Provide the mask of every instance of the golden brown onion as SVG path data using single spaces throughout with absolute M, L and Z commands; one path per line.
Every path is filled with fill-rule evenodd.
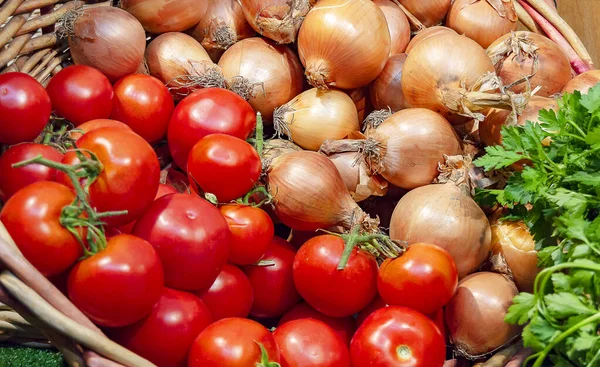
M 421 31 L 415 35 L 409 43 L 406 49 L 405 53 L 409 54 L 412 49 L 419 43 L 427 39 L 441 35 L 448 34 L 459 35 L 452 29 L 447 27 L 441 26 L 432 26 L 434 27 L 427 28 Z
M 361 88 L 357 88 L 349 90 L 341 90 L 344 92 L 352 99 L 355 104 L 357 110 L 358 116 L 359 121 L 363 121 L 365 117 L 367 106 L 367 91 L 365 87 Z
M 402 77 L 403 67 L 407 57 L 407 54 L 398 54 L 390 57 L 383 70 L 375 80 L 369 85 L 370 98 L 373 108 L 377 110 L 390 108 L 392 112 L 396 112 L 409 106 L 405 100 L 402 89 Z
M 296 40 L 296 36 L 303 20 L 310 8 L 309 0 L 239 0 L 248 23 L 260 34 L 282 44 L 292 43 Z
M 566 84 L 562 91 L 564 93 L 572 93 L 576 90 L 580 91 L 583 95 L 588 93 L 589 89 L 600 83 L 600 70 L 592 70 L 578 75 Z
M 430 27 L 441 23 L 450 8 L 452 0 L 398 0 L 407 10 L 421 21 L 425 26 Z
M 121 0 L 121 7 L 138 19 L 146 31 L 156 34 L 168 32 L 178 32 L 183 31 L 197 24 L 205 15 L 207 8 L 207 1 L 185 0 Z
M 387 192 L 388 185 L 386 181 L 374 175 L 369 175 L 369 170 L 364 161 L 359 159 L 356 152 L 346 152 L 333 155 L 329 157 L 338 170 L 348 190 L 351 194 L 353 199 L 357 202 L 362 201 L 372 196 L 384 196 Z
M 411 30 L 409 21 L 403 11 L 395 4 L 390 0 L 372 0 L 382 11 L 386 19 L 391 40 L 390 56 L 402 53 L 405 51 L 411 37 Z

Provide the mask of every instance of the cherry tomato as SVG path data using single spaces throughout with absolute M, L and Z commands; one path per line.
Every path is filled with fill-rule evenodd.
M 381 298 L 380 296 L 376 296 L 370 304 L 359 312 L 356 319 L 356 326 L 357 328 L 361 326 L 365 319 L 369 316 L 374 312 L 380 309 L 388 306 Z
M 355 333 L 350 346 L 351 359 L 354 366 L 393 367 L 413 367 L 417 366 L 430 367 L 443 367 L 446 352 L 444 338 L 434 323 L 424 315 L 414 310 L 405 307 L 395 306 L 389 306 L 377 310 L 367 318 Z
M 169 287 L 182 290 L 203 290 L 208 289 L 218 276 L 227 261 L 231 239 L 231 235 L 226 221 L 217 208 L 212 205 L 207 201 L 198 197 L 185 194 L 171 194 L 162 197 L 155 201 L 151 206 L 137 221 L 134 227 L 133 234 L 145 239 L 152 244 L 160 256 L 165 272 L 165 284 Z
M 237 267 L 226 263 L 222 270 L 210 288 L 206 291 L 196 293 L 202 300 L 210 310 L 214 320 L 218 320 L 231 317 L 248 317 L 253 301 L 253 291 L 252 286 L 246 275 Z
M 229 260 L 232 263 L 240 265 L 247 265 L 255 263 L 261 259 L 270 245 L 274 235 L 274 227 L 273 222 L 268 214 L 260 208 L 242 205 L 233 204 L 221 206 L 220 211 L 227 221 L 233 237 Z
M 70 121 L 76 126 L 88 121 L 95 119 L 109 118 L 112 110 L 114 91 L 109 79 L 101 72 L 91 67 L 83 65 L 72 65 L 62 70 L 50 79 L 46 89 L 50 97 L 54 111 L 57 115 Z
M 160 177 L 160 166 L 157 158 L 151 146 L 144 140 L 136 134 L 121 128 L 107 127 L 93 130 L 86 134 L 77 141 L 78 148 L 93 152 L 103 165 L 103 171 L 89 189 L 91 203 L 99 212 L 127 210 L 127 214 L 103 218 L 108 225 L 118 226 L 126 224 L 138 218 L 152 203 L 157 193 Z M 67 152 L 62 162 L 66 164 L 75 164 L 80 162 L 76 152 Z M 70 179 L 63 173 L 57 173 L 57 181 L 70 185 Z
M 398 258 L 385 260 L 379 269 L 378 284 L 379 294 L 387 304 L 410 307 L 424 314 L 434 313 L 448 303 L 457 289 L 458 281 L 457 269 L 452 257 L 446 250 L 431 244 L 418 243 L 410 246 L 404 254 Z
M 331 317 L 323 314 L 304 302 L 302 302 L 291 309 L 283 315 L 279 322 L 279 327 L 291 321 L 303 319 L 313 319 L 321 321 L 334 330 L 342 339 L 347 346 L 349 344 L 356 328 L 354 318 L 351 316 L 339 318 Z
M 377 262 L 373 256 L 357 248 L 353 249 L 348 262 L 344 270 L 336 270 L 345 247 L 343 239 L 332 235 L 322 235 L 308 240 L 298 251 L 294 260 L 293 269 L 294 282 L 301 296 L 312 306 L 319 311 L 329 316 L 342 317 L 353 315 L 368 305 L 373 299 L 377 292 Z
M 68 293 L 71 300 L 77 307 L 93 321 L 99 325 L 109 327 L 120 327 L 132 324 L 149 315 L 162 293 L 164 286 L 163 270 L 157 253 L 148 242 L 140 238 L 126 234 L 121 234 L 109 239 L 106 248 L 76 264 L 69 274 L 68 285 Z
M 49 120 L 51 111 L 51 103 L 48 94 L 41 84 L 29 75 L 18 72 L 11 72 L 0 74 L 0 143 L 7 144 L 14 144 L 34 140 L 42 131 Z
M 280 362 L 279 350 L 272 334 L 262 325 L 252 320 L 240 318 L 227 318 L 218 321 L 204 329 L 194 342 L 191 348 L 188 361 L 188 367 L 252 367 L 261 366 L 261 352 L 258 342 L 264 347 L 270 362 Z
M 127 130 L 132 131 L 130 127 L 123 123 L 122 122 L 110 119 L 94 119 L 86 122 L 80 125 L 75 129 L 70 132 L 70 137 L 75 140 L 77 140 L 85 134 L 89 132 L 100 128 L 109 127 L 123 128 Z M 81 131 L 75 131 L 79 129 Z
M 69 231 L 61 225 L 60 220 L 63 208 L 73 203 L 76 195 L 67 187 L 56 182 L 42 181 L 30 185 L 17 192 L 6 202 L 0 214 L 0 219 L 23 254 L 43 275 L 50 276 L 59 274 L 74 264 L 83 253 L 81 245 Z
M 264 256 L 262 260 L 274 262 L 274 265 L 249 265 L 242 268 L 248 277 L 253 288 L 254 296 L 254 300 L 250 314 L 255 317 L 262 318 L 269 318 L 281 316 L 292 307 L 302 300 L 294 284 L 292 270 L 295 253 L 295 248 L 286 241 L 278 237 L 273 237 L 271 244 Z
M 179 367 L 185 365 L 190 347 L 202 330 L 212 323 L 212 318 L 209 310 L 199 298 L 186 292 L 164 288 L 161 297 L 155 305 L 150 315 L 136 323 L 123 328 L 108 330 L 108 335 L 117 342 L 133 352 L 162 367 Z
M 166 135 L 170 118 L 174 110 L 174 101 L 168 89 L 161 81 L 154 77 L 143 74 L 134 74 L 123 77 L 114 84 L 115 97 L 111 117 L 128 125 L 138 134 L 149 142 L 154 142 L 159 140 Z
M 168 126 L 168 143 L 172 157 L 178 166 L 185 170 L 189 153 L 194 145 L 201 139 L 207 135 L 215 133 L 224 133 L 245 140 L 255 128 L 255 113 L 250 104 L 238 95 L 228 90 L 217 88 L 204 88 L 189 95 L 180 102 L 175 109 Z
M 347 345 L 335 331 L 322 321 L 311 319 L 298 319 L 286 323 L 276 329 L 273 333 L 276 342 L 279 347 L 282 367 L 351 367 L 349 353 Z
M 43 144 L 27 143 L 11 146 L 0 158 L 0 200 L 5 201 L 22 188 L 32 183 L 40 181 L 54 181 L 57 171 L 48 167 L 38 164 L 32 164 L 18 168 L 13 168 L 11 165 L 34 158 L 39 155 L 47 159 L 57 162 L 61 162 L 63 155 L 54 148 Z

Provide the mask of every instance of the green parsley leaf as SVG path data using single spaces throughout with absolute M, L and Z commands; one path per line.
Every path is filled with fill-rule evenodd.
M 522 292 L 513 299 L 513 304 L 509 308 L 508 312 L 505 317 L 505 322 L 512 324 L 517 324 L 522 325 L 528 322 L 532 318 L 533 314 L 535 308 L 536 300 L 535 296 L 529 293 Z
M 548 309 L 553 316 L 557 318 L 566 318 L 572 316 L 586 315 L 593 314 L 595 310 L 592 310 L 581 302 L 577 296 L 571 293 L 563 292 L 550 294 L 544 297 Z

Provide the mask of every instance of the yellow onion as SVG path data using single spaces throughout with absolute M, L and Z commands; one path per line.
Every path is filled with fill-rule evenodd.
M 367 93 L 366 88 L 356 88 L 349 90 L 341 90 L 344 92 L 352 99 L 355 104 L 357 110 L 358 116 L 359 121 L 363 121 L 365 117 L 367 106 Z
M 362 201 L 372 196 L 382 196 L 386 195 L 388 186 L 386 181 L 375 175 L 371 175 L 365 162 L 358 159 L 356 152 L 346 152 L 333 155 L 329 157 L 336 167 L 353 199 L 357 202 Z
M 280 134 L 285 134 L 296 144 L 305 149 L 316 151 L 326 139 L 342 139 L 354 131 L 359 130 L 359 121 L 356 107 L 353 100 L 345 93 L 337 90 L 320 90 L 315 87 L 300 94 L 287 103 L 276 109 L 273 118 L 276 131 Z
M 390 53 L 390 36 L 384 14 L 372 1 L 362 0 L 320 0 L 310 11 L 301 26 L 298 38 L 298 50 L 301 62 L 306 69 L 305 73 L 310 84 L 319 88 L 335 87 L 345 89 L 351 89 L 365 86 L 374 80 L 383 69 Z
M 459 35 L 452 29 L 447 27 L 441 26 L 432 26 L 434 27 L 427 28 L 421 31 L 414 36 L 409 43 L 406 49 L 405 53 L 407 54 L 419 43 L 427 39 L 441 35 L 448 34 Z
M 218 63 L 225 77 L 229 81 L 230 89 L 247 99 L 255 110 L 261 112 L 264 118 L 268 121 L 272 120 L 274 109 L 288 102 L 302 91 L 303 83 L 303 70 L 298 58 L 290 48 L 284 45 L 277 45 L 273 41 L 256 37 L 245 39 L 235 44 L 224 53 Z
M 207 1 L 185 0 L 121 0 L 121 7 L 138 19 L 146 31 L 157 34 L 168 32 L 176 32 L 183 31 L 193 26 L 199 22 L 205 14 L 207 9 Z
M 516 31 L 518 18 L 513 1 L 483 0 L 455 0 L 447 16 L 446 25 L 460 34 L 463 34 L 479 43 L 482 47 L 486 48 L 492 44 L 498 38 L 512 31 Z
M 294 42 L 302 21 L 310 9 L 310 5 L 308 0 L 239 0 L 248 23 L 260 34 L 282 44 Z
M 404 52 L 411 38 L 411 29 L 408 19 L 402 10 L 390 0 L 372 0 L 382 11 L 386 19 L 391 41 L 390 56 Z
M 407 54 L 398 54 L 390 57 L 383 70 L 375 80 L 369 85 L 370 98 L 373 108 L 377 110 L 389 108 L 392 112 L 396 112 L 409 106 L 405 100 L 402 89 L 402 77 L 403 67 L 407 57 Z
M 441 23 L 450 8 L 452 0 L 398 0 L 407 10 L 421 21 L 425 26 L 430 27 Z
M 583 95 L 588 93 L 589 89 L 600 83 L 600 70 L 592 70 L 578 75 L 566 84 L 562 91 L 564 93 L 572 93 L 576 90 L 580 91 Z

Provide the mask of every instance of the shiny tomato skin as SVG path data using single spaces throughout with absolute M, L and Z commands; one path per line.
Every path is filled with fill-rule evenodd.
M 336 332 L 344 342 L 348 346 L 356 329 L 354 318 L 351 316 L 339 318 L 331 317 L 323 314 L 315 309 L 305 302 L 302 302 L 295 306 L 283 315 L 280 320 L 278 326 L 281 326 L 287 323 L 295 320 L 312 319 L 320 321 L 324 323 Z
M 25 73 L 15 72 L 0 74 L 0 143 L 7 144 L 15 144 L 34 140 L 42 131 L 49 120 L 51 111 L 51 105 L 50 98 L 42 85 L 33 78 Z
M 163 184 L 159 184 L 159 185 L 155 199 L 156 200 L 162 197 L 170 194 L 179 193 L 175 188 L 169 185 Z
M 166 135 L 170 118 L 174 110 L 174 101 L 167 87 L 158 79 L 149 75 L 141 74 L 133 74 L 124 77 L 115 83 L 114 87 L 115 95 L 111 117 L 128 125 L 138 134 L 151 143 L 159 140 Z
M 261 259 L 270 245 L 274 235 L 274 225 L 269 215 L 262 209 L 256 207 L 234 204 L 221 206 L 220 211 L 227 221 L 233 237 L 229 260 L 232 263 L 239 265 L 247 265 L 255 263 Z
M 74 304 L 96 324 L 107 327 L 120 327 L 132 324 L 149 315 L 162 293 L 164 286 L 163 270 L 157 253 L 148 242 L 140 238 L 125 233 L 111 238 L 108 242 L 105 249 L 77 263 L 70 272 L 68 282 L 68 291 L 69 297 Z
M 131 128 L 125 124 L 119 121 L 110 119 L 96 119 L 85 122 L 77 127 L 75 129 L 70 131 L 70 137 L 76 141 L 80 138 L 85 134 L 97 129 L 107 127 L 123 128 L 133 132 Z
M 376 311 L 380 309 L 388 306 L 381 298 L 378 294 L 368 306 L 364 308 L 358 313 L 355 321 L 356 323 L 356 328 L 360 327 L 366 318 Z
M 5 201 L 22 188 L 32 183 L 40 181 L 54 181 L 56 176 L 57 170 L 38 164 L 32 164 L 18 168 L 13 168 L 11 165 L 34 158 L 39 155 L 47 159 L 60 163 L 64 155 L 54 148 L 46 145 L 33 143 L 23 143 L 12 146 L 0 157 L 0 200 Z
M 203 330 L 194 342 L 190 351 L 188 362 L 188 367 L 256 367 L 261 360 L 261 352 L 257 342 L 263 345 L 271 362 L 280 362 L 280 356 L 278 348 L 273 336 L 270 331 L 260 324 L 252 320 L 240 318 L 225 318 L 214 323 Z
M 348 346 L 335 331 L 322 321 L 311 319 L 298 319 L 286 323 L 276 329 L 273 334 L 280 351 L 281 367 L 351 367 Z
M 253 290 L 250 282 L 244 272 L 234 265 L 229 264 L 225 264 L 221 272 L 208 290 L 196 293 L 210 310 L 213 317 L 214 321 L 231 317 L 239 317 L 244 318 L 248 316 L 253 303 Z
M 351 359 L 354 366 L 393 367 L 443 367 L 446 352 L 444 339 L 437 327 L 429 318 L 414 310 L 399 306 L 388 306 L 380 309 L 371 314 L 356 331 L 350 346 Z
M 98 70 L 88 66 L 82 65 L 73 65 L 63 69 L 50 79 L 46 89 L 52 102 L 53 109 L 57 115 L 70 121 L 76 126 L 88 121 L 95 119 L 109 118 L 112 110 L 114 93 L 113 88 L 108 78 Z
M 242 269 L 248 277 L 253 288 L 254 296 L 254 301 L 249 315 L 259 318 L 272 318 L 281 316 L 287 311 L 302 300 L 294 284 L 293 275 L 293 263 L 296 250 L 293 246 L 283 239 L 275 236 L 270 245 L 262 260 L 266 261 L 271 260 L 276 264 L 267 266 L 253 265 L 244 266 Z
M 387 304 L 408 307 L 425 314 L 434 313 L 448 303 L 457 289 L 458 281 L 457 269 L 452 257 L 446 250 L 431 244 L 417 243 L 411 245 L 403 255 L 397 258 L 385 260 L 379 269 L 378 282 L 378 290 L 381 297 Z
M 203 290 L 208 289 L 220 273 L 228 259 L 231 236 L 227 223 L 217 208 L 204 199 L 186 194 L 170 194 L 157 199 L 137 221 L 133 230 L 133 234 L 145 239 L 153 245 L 161 259 L 165 273 L 165 284 L 171 288 L 190 291 Z
M 154 306 L 150 315 L 134 324 L 122 328 L 107 330 L 108 335 L 114 340 L 126 348 L 161 367 L 178 367 L 185 366 L 189 350 L 196 337 L 213 321 L 209 310 L 199 298 L 189 293 L 170 289 L 165 287 L 159 300 Z
M 227 134 L 245 140 L 254 129 L 256 122 L 255 112 L 247 101 L 238 95 L 228 90 L 219 88 L 204 88 L 189 95 L 178 104 L 173 113 L 168 126 L 168 143 L 171 154 L 175 162 L 180 168 L 185 169 L 189 153 L 194 145 L 201 139 L 209 134 L 218 133 Z
M 82 247 L 73 235 L 60 224 L 60 216 L 64 207 L 73 203 L 76 195 L 67 187 L 56 182 L 40 181 L 27 186 L 13 195 L 5 204 L 0 214 L 0 219 L 24 256 L 45 276 L 51 276 L 59 274 L 68 269 L 83 254 Z
M 336 270 L 344 249 L 344 242 L 341 238 L 331 235 L 321 235 L 308 240 L 298 251 L 294 260 L 293 271 L 294 282 L 302 298 L 313 307 L 324 314 L 334 317 L 345 317 L 355 314 L 368 305 L 377 294 L 377 262 L 373 256 L 357 248 L 353 249 L 348 262 L 344 270 Z

